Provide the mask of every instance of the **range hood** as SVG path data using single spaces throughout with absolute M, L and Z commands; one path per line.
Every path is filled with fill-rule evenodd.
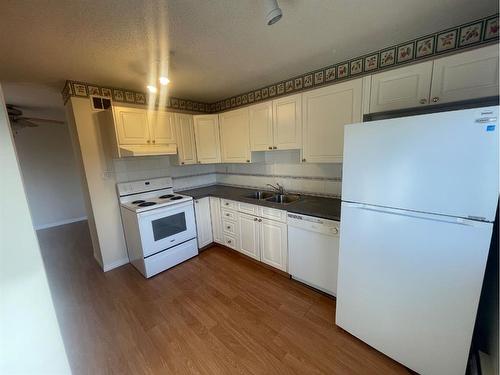
M 165 144 L 161 145 L 119 145 L 120 157 L 143 156 L 166 155 L 170 155 L 177 154 L 177 144 Z

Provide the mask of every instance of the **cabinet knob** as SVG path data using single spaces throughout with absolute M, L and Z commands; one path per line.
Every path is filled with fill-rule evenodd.
M 155 141 L 155 140 L 153 140 L 152 142 L 154 145 Z
M 250 160 L 246 160 L 247 163 L 250 163 Z
M 271 150 L 274 148 L 271 146 L 269 146 L 268 149 Z
M 181 162 L 182 165 L 186 164 L 184 163 L 186 162 Z
M 226 227 L 227 229 L 231 229 L 231 227 L 229 226 Z
M 422 104 L 426 104 L 427 102 L 428 101 L 424 98 L 423 98 L 419 101 L 421 105 Z
M 306 159 L 304 158 L 303 157 L 302 162 L 306 162 Z
M 227 243 L 229 244 L 233 241 L 230 240 L 228 240 Z
M 273 146 L 273 149 L 277 149 L 277 146 Z
M 256 218 L 254 218 L 254 221 L 258 221 L 258 219 Z
M 199 164 L 201 164 L 201 161 L 196 162 Z
M 229 215 L 231 214 L 226 214 L 227 217 L 231 216 Z
M 439 97 L 436 97 L 432 98 L 432 101 L 435 103 L 439 101 Z
M 147 140 L 148 145 L 151 141 L 149 140 Z
M 262 222 L 262 219 L 258 219 L 259 222 Z

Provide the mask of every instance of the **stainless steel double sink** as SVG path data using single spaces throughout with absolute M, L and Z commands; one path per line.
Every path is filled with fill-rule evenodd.
M 263 191 L 256 191 L 251 194 L 244 197 L 257 200 L 264 200 L 270 202 L 284 205 L 292 203 L 298 201 L 300 198 L 300 196 L 295 194 L 280 194 L 271 192 Z

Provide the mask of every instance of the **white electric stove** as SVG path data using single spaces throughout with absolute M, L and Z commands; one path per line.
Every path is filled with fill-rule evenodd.
M 192 197 L 173 193 L 171 177 L 158 178 L 117 184 L 117 188 L 121 210 L 121 214 L 129 258 L 131 263 L 147 278 L 151 277 L 188 259 L 198 254 L 194 210 Z

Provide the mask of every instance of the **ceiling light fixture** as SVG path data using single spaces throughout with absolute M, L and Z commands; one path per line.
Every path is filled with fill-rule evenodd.
M 267 25 L 272 25 L 277 22 L 282 18 L 282 11 L 279 6 L 277 0 L 265 0 L 266 15 L 266 19 Z
M 170 80 L 166 77 L 163 76 L 159 78 L 159 81 L 161 85 L 166 85 L 170 83 Z
M 156 93 L 157 91 L 157 90 L 156 86 L 150 85 L 148 85 L 147 88 L 150 93 Z

